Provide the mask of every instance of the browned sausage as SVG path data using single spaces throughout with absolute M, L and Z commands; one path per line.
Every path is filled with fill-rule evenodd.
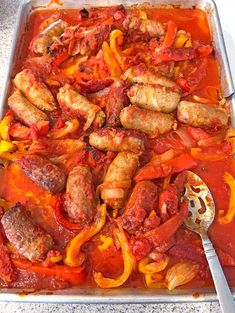
M 167 87 L 159 85 L 141 84 L 134 84 L 127 93 L 132 104 L 135 104 L 142 108 L 160 112 L 167 113 L 171 113 L 176 109 L 181 97 L 179 92 L 177 92 Z
M 107 102 L 106 109 L 106 126 L 114 127 L 118 127 L 121 126 L 119 115 L 120 115 L 121 110 L 129 104 L 129 101 L 126 90 L 129 84 L 126 81 L 122 80 L 118 80 L 112 84 L 109 94 L 109 101 Z
M 219 128 L 227 126 L 229 116 L 225 109 L 224 109 L 211 105 L 204 104 L 187 101 L 181 101 L 178 107 L 177 112 L 177 119 L 181 122 L 190 125 L 194 127 L 198 127 L 206 129 Z
M 44 121 L 49 123 L 48 117 L 45 113 L 41 111 L 29 102 L 23 95 L 20 91 L 16 91 L 9 97 L 8 102 L 8 104 L 10 108 L 13 112 L 17 119 L 18 119 L 24 124 L 28 126 L 32 126 L 37 124 L 39 122 Z
M 159 74 L 147 68 L 145 64 L 142 63 L 135 66 L 133 66 L 126 70 L 124 74 L 125 79 L 132 83 L 139 83 L 148 84 L 159 85 L 171 88 L 174 88 L 174 90 L 180 92 L 180 90 L 177 84 L 176 83 L 165 76 Z
M 110 165 L 104 178 L 104 182 L 101 186 L 101 198 L 109 205 L 114 209 L 118 209 L 123 207 L 125 201 L 129 191 L 131 187 L 131 181 L 134 174 L 137 168 L 138 164 L 138 155 L 130 152 L 119 152 L 115 158 Z
M 129 13 L 123 23 L 124 28 L 127 32 L 128 37 L 130 37 L 130 41 L 132 42 L 139 41 L 147 41 L 151 39 L 152 38 L 159 38 L 165 35 L 165 25 L 157 21 L 149 19 L 144 18 L 144 19 L 139 16 L 135 14 Z
M 137 154 L 143 152 L 144 148 L 144 141 L 140 137 L 138 133 L 134 131 L 130 131 L 122 129 L 108 128 L 102 128 L 90 134 L 89 141 L 90 145 L 100 150 L 107 151 L 115 151 L 113 152 L 128 151 L 133 152 Z
M 32 49 L 35 53 L 39 54 L 43 54 L 43 55 L 48 53 L 48 49 L 53 42 L 57 37 L 57 39 L 61 36 L 65 29 L 69 25 L 64 21 L 60 19 L 52 23 L 35 38 L 33 40 L 31 44 Z
M 158 188 L 153 182 L 149 181 L 143 181 L 136 184 L 126 205 L 124 213 L 119 219 L 124 229 L 125 229 L 130 233 L 134 233 L 139 230 L 143 224 L 144 220 L 151 211 L 156 209 L 158 196 Z
M 40 186 L 50 192 L 55 194 L 63 190 L 66 181 L 65 174 L 55 165 L 50 162 L 46 159 L 40 156 L 36 155 L 25 155 L 15 162 L 21 167 L 21 168 L 26 175 L 33 181 Z
M 125 108 L 121 111 L 120 118 L 122 124 L 125 128 L 137 130 L 147 134 L 152 138 L 168 132 L 173 128 L 174 123 L 174 119 L 172 115 L 138 108 L 138 107 L 133 105 Z
M 25 69 L 17 74 L 14 79 L 13 81 L 16 88 L 20 90 L 28 100 L 38 108 L 44 111 L 54 111 L 56 108 L 56 102 L 52 94 L 45 84 L 42 82 L 38 81 L 32 71 L 28 69 Z
M 41 227 L 33 222 L 30 216 L 19 203 L 13 207 L 6 211 L 1 220 L 7 239 L 11 242 L 14 247 L 18 250 L 20 254 L 32 261 L 41 261 L 45 258 L 46 254 L 49 250 L 53 248 L 54 244 L 53 240 L 50 235 L 45 232 Z
M 105 120 L 105 116 L 104 112 L 100 109 L 100 107 L 94 104 L 87 99 L 87 98 L 80 94 L 76 91 L 69 85 L 66 85 L 61 88 L 60 88 L 59 92 L 57 96 L 58 101 L 62 109 L 72 112 L 80 116 L 86 120 L 86 123 L 83 130 L 86 130 L 91 126 L 92 122 L 95 127 L 100 127 L 104 124 Z
M 85 225 L 92 221 L 95 213 L 96 203 L 95 193 L 94 188 L 92 175 L 90 170 L 87 166 L 79 165 L 70 172 L 68 176 L 66 190 L 64 206 L 65 211 L 67 211 L 69 217 L 76 222 L 82 224 L 80 225 Z

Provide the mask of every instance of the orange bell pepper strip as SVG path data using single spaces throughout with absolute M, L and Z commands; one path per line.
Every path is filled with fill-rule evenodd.
M 169 240 L 183 223 L 185 219 L 188 215 L 188 204 L 184 202 L 183 201 L 180 205 L 180 209 L 179 213 L 173 216 L 164 223 L 154 229 L 149 231 L 144 234 L 144 237 L 155 247 L 161 244 L 161 243 L 169 241 Z
M 74 267 L 80 266 L 84 261 L 84 254 L 80 251 L 83 244 L 89 240 L 102 229 L 105 224 L 106 218 L 106 206 L 107 205 L 103 204 L 98 206 L 98 215 L 95 221 L 92 225 L 85 229 L 84 229 L 69 242 L 66 248 L 66 256 L 64 260 L 64 263 L 69 266 Z
M 124 263 L 124 270 L 122 274 L 117 278 L 115 279 L 104 277 L 102 273 L 100 272 L 94 272 L 93 275 L 95 281 L 100 288 L 113 288 L 121 286 L 130 276 L 133 270 L 135 269 L 136 265 L 136 260 L 132 253 L 128 243 L 127 237 L 126 237 L 125 233 L 121 227 L 114 229 L 114 235 L 117 239 L 118 243 L 120 246 L 122 250 L 123 259 Z
M 113 53 L 109 45 L 106 41 L 104 41 L 102 46 L 103 56 L 106 63 L 108 64 L 110 71 L 112 77 L 120 77 L 122 74 L 122 70 Z
M 169 21 L 167 25 L 167 30 L 163 43 L 161 47 L 161 49 L 163 49 L 171 47 L 174 43 L 177 31 L 177 26 L 173 21 Z
M 7 113 L 0 123 L 0 138 L 6 141 L 10 141 L 9 131 L 11 123 L 13 119 L 13 118 L 12 114 L 9 113 L 8 115 Z
M 191 154 L 195 159 L 203 161 L 217 161 L 222 160 L 228 158 L 228 155 L 220 151 L 220 153 L 211 153 L 205 152 L 200 148 L 191 148 Z
M 71 268 L 67 266 L 63 265 L 54 265 L 51 267 L 46 267 L 39 263 L 33 263 L 27 260 L 23 259 L 12 259 L 12 261 L 16 268 L 35 273 L 41 275 L 50 277 L 54 277 L 58 279 L 63 279 L 61 280 L 67 281 L 72 285 L 78 285 L 82 283 L 85 279 L 85 272 L 84 267 L 80 266 L 82 267 Z
M 137 182 L 144 180 L 155 179 L 165 177 L 169 175 L 177 173 L 194 167 L 198 164 L 197 163 L 191 154 L 184 154 L 170 160 L 166 161 L 159 165 L 150 164 L 149 166 L 146 166 L 138 172 L 134 179 Z
M 158 273 L 155 273 L 151 274 L 145 274 L 145 281 L 148 288 L 164 289 L 167 288 L 167 285 L 165 281 L 164 280 L 164 276 L 162 274 Z
M 125 57 L 125 55 L 123 52 L 121 47 L 123 43 L 124 36 L 122 32 L 118 29 L 116 29 L 112 31 L 110 35 L 110 46 L 111 50 L 113 53 L 115 57 L 122 69 L 123 69 L 123 57 Z
M 227 211 L 225 215 L 220 215 L 218 218 L 218 222 L 221 224 L 227 224 L 232 222 L 235 216 L 235 181 L 234 177 L 230 174 L 231 173 L 225 172 L 224 177 L 224 179 L 226 183 L 229 187 L 230 189 L 230 193 L 229 206 Z
M 139 261 L 138 265 L 138 269 L 140 273 L 149 274 L 151 274 L 159 272 L 164 270 L 167 266 L 169 261 L 169 257 L 165 255 L 162 255 L 162 257 L 160 260 L 156 261 L 152 261 L 151 258 L 147 257 L 144 258 Z
M 69 134 L 75 133 L 79 128 L 80 124 L 77 118 L 76 118 L 71 121 L 69 121 L 65 122 L 65 126 L 62 128 L 55 130 L 51 131 L 48 135 L 48 137 L 54 139 L 58 139 L 63 137 Z

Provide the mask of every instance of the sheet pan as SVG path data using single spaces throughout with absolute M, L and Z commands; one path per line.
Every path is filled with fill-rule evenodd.
M 0 289 L 0 301 L 35 302 L 70 303 L 143 303 L 184 302 L 213 301 L 217 299 L 214 288 L 192 289 L 177 289 L 172 291 L 157 289 L 150 289 L 120 288 L 109 290 L 104 290 L 96 288 L 73 288 L 53 292 L 44 290 L 44 291 L 29 293 L 27 295 L 19 289 Z M 195 6 L 206 11 L 209 22 L 212 35 L 214 48 L 218 61 L 223 95 L 227 98 L 230 103 L 231 109 L 231 124 L 235 129 L 235 98 L 234 94 L 235 90 L 231 75 L 226 51 L 217 9 L 215 3 L 211 0 L 172 0 L 148 1 L 148 3 L 144 0 L 85 0 L 81 1 L 71 0 L 65 0 L 63 5 L 59 8 L 79 8 L 95 6 L 109 6 L 119 4 L 130 6 L 135 5 L 138 1 L 138 6 L 163 7 L 171 5 L 175 5 L 188 8 Z M 5 81 L 3 83 L 3 90 L 0 99 L 0 115 L 2 116 L 6 106 L 7 98 L 11 79 L 15 74 L 15 70 L 16 61 L 24 44 L 24 35 L 27 31 L 27 22 L 32 11 L 41 9 L 50 1 L 40 0 L 24 0 L 18 12 L 16 23 L 8 65 L 6 69 Z M 235 297 L 235 288 L 233 288 L 233 294 Z M 56 5 L 51 8 L 56 8 Z

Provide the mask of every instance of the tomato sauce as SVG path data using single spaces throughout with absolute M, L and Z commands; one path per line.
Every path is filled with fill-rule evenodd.
M 66 229 L 57 222 L 53 211 L 50 205 L 53 196 L 31 181 L 17 166 L 12 164 L 6 168 L 0 170 L 1 179 L 0 190 L 0 197 L 13 204 L 17 202 L 20 202 L 29 209 L 37 222 L 42 225 L 44 229 L 50 233 L 55 240 L 58 249 L 64 249 L 69 241 L 74 237 L 74 233 Z M 219 210 L 227 211 L 229 202 L 230 192 L 223 178 L 225 172 L 229 172 L 235 176 L 235 163 L 231 157 L 225 160 L 212 162 L 208 161 L 199 161 L 197 166 L 194 170 L 207 184 L 213 195 L 216 207 L 216 215 L 215 220 L 209 232 L 214 246 L 229 254 L 235 259 L 235 219 L 230 223 L 226 225 L 219 224 L 217 220 Z M 104 229 L 89 242 L 84 245 L 82 249 L 88 256 L 89 261 L 85 264 L 88 274 L 87 278 L 83 283 L 84 286 L 96 286 L 91 275 L 93 270 L 101 272 L 106 276 L 113 278 L 121 274 L 123 270 L 123 262 L 120 250 L 116 248 L 115 243 L 111 241 L 109 247 L 105 250 L 97 248 L 105 242 L 101 241 L 110 236 L 113 226 L 111 222 L 108 222 Z M 194 40 L 198 41 L 202 44 L 211 44 L 211 36 L 206 16 L 204 12 L 196 8 L 194 9 L 145 9 L 148 18 L 165 23 L 170 20 L 175 22 L 178 28 L 190 33 Z M 32 13 L 28 22 L 26 32 L 23 36 L 24 46 L 18 57 L 18 62 L 15 70 L 21 69 L 30 55 L 28 48 L 29 44 L 34 36 L 38 34 L 41 23 L 46 19 L 54 15 L 60 17 L 71 25 L 76 25 L 78 22 L 79 11 L 75 9 L 61 10 L 39 10 Z M 208 58 L 208 65 L 206 75 L 197 87 L 197 95 L 203 97 L 208 97 L 208 89 L 204 86 L 210 86 L 213 94 L 220 90 L 220 79 L 217 62 L 213 53 Z M 22 287 L 31 287 L 37 289 L 45 288 L 54 289 L 67 287 L 66 283 L 55 280 L 49 282 L 49 279 L 40 277 L 40 275 L 20 271 L 19 279 L 11 286 Z M 126 287 L 145 287 L 144 279 L 142 274 L 134 273 L 128 281 L 123 285 Z M 198 287 L 212 285 L 211 279 L 207 277 L 206 279 L 198 279 L 184 286 L 187 287 Z M 229 283 L 235 286 L 235 267 L 226 267 L 225 272 L 228 279 Z M 190 95 L 185 99 L 191 99 Z M 174 257 L 172 261 L 174 264 Z

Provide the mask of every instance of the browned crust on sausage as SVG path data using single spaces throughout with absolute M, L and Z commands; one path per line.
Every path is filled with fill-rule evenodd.
M 42 261 L 45 257 L 47 252 L 52 249 L 54 245 L 53 240 L 50 235 L 45 232 L 41 227 L 33 222 L 30 216 L 19 203 L 13 207 L 8 210 L 3 216 L 1 220 L 5 233 L 7 238 L 19 252 L 21 254 L 27 258 L 32 261 Z

